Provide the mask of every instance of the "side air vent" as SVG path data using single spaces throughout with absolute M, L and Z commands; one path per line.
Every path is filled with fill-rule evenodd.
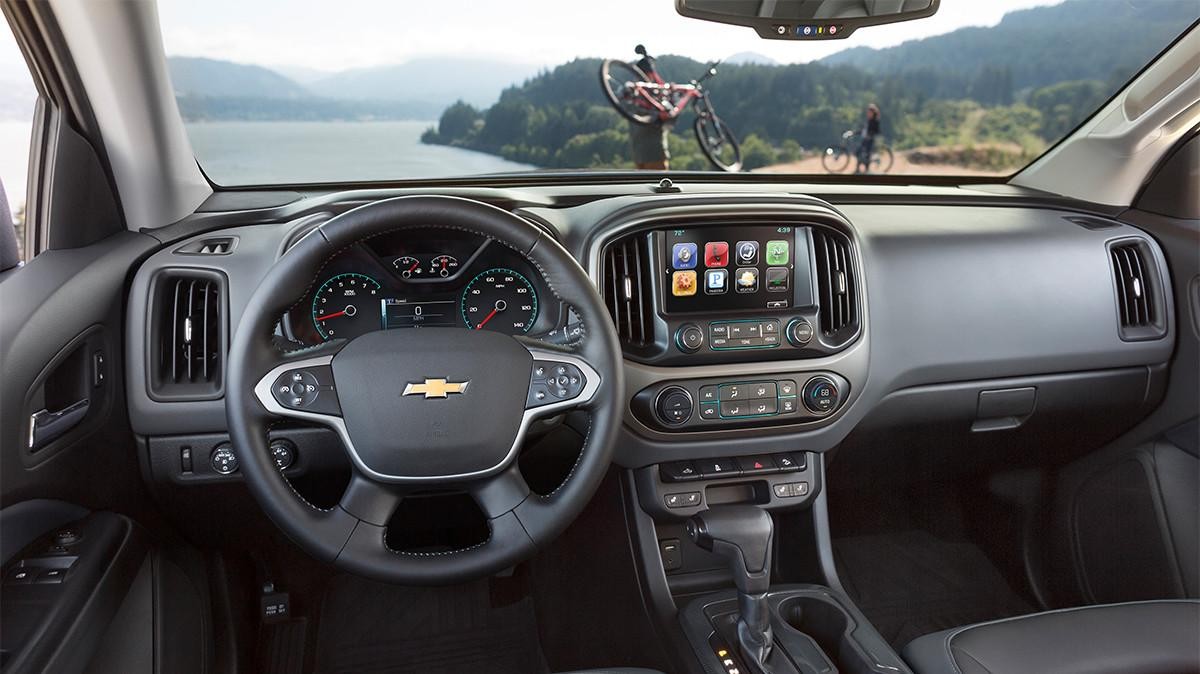
M 1166 332 L 1163 299 L 1157 269 L 1147 243 L 1140 239 L 1127 239 L 1110 243 L 1109 251 L 1115 290 L 1121 338 L 1128 341 L 1146 340 L 1162 337 Z
M 826 341 L 834 345 L 840 345 L 850 340 L 857 334 L 859 323 L 857 281 L 854 268 L 851 244 L 848 238 L 836 231 L 815 227 L 812 229 L 817 266 L 818 301 L 820 309 L 820 327 Z
M 649 248 L 646 234 L 638 234 L 621 239 L 613 243 L 606 249 L 603 260 L 602 291 L 618 335 L 626 346 L 644 347 L 654 341 L 652 308 L 650 300 L 649 269 Z
M 152 289 L 151 317 L 148 337 L 149 351 L 150 393 L 157 400 L 195 400 L 219 398 L 223 391 L 223 368 L 227 347 L 226 338 L 227 330 L 224 276 L 216 272 L 204 270 L 165 270 L 156 277 Z
M 229 255 L 237 245 L 238 238 L 233 236 L 224 236 L 222 237 L 211 237 L 193 241 L 175 250 L 175 254 L 188 255 Z

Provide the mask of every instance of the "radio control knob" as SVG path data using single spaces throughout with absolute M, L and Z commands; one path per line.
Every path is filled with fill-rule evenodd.
M 813 325 L 803 318 L 794 318 L 788 324 L 785 331 L 785 335 L 789 343 L 795 347 L 802 347 L 808 344 L 812 339 L 814 335 Z
M 676 331 L 675 338 L 676 346 L 682 351 L 686 353 L 694 353 L 700 349 L 704 342 L 705 337 L 704 332 L 698 325 L 689 323 L 682 326 Z
M 821 375 L 810 378 L 805 384 L 802 393 L 802 400 L 805 407 L 815 414 L 823 415 L 833 411 L 837 407 L 840 400 L 840 392 L 835 382 L 829 377 Z

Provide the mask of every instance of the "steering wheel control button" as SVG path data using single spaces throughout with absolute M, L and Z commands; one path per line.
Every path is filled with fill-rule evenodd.
M 680 482 L 700 479 L 702 476 L 699 470 L 695 466 L 692 461 L 678 461 L 660 464 L 660 476 L 664 482 Z
M 587 382 L 580 368 L 570 363 L 551 361 L 535 361 L 531 375 L 530 387 L 527 399 L 527 406 L 534 407 L 559 401 L 573 399 L 581 394 Z
M 680 493 L 665 494 L 664 499 L 665 506 L 671 509 L 697 507 L 701 504 L 701 492 L 684 492 Z
M 693 413 L 693 399 L 687 390 L 679 386 L 669 386 L 661 391 L 656 401 L 655 410 L 660 421 L 667 425 L 673 426 L 682 424 L 688 421 Z
M 694 353 L 700 349 L 704 344 L 705 336 L 703 331 L 698 325 L 692 324 L 685 324 L 678 329 L 675 336 L 676 345 L 680 351 L 687 353 Z
M 275 400 L 282 406 L 289 409 L 308 411 L 325 414 L 340 414 L 340 410 L 334 390 L 332 371 L 327 365 L 286 371 L 280 375 L 273 384 L 272 391 Z
M 837 406 L 840 398 L 840 394 L 836 385 L 830 378 L 823 376 L 817 376 L 808 380 L 805 384 L 802 397 L 804 404 L 811 412 L 822 415 L 833 411 Z
M 210 459 L 210 464 L 213 470 L 221 475 L 230 475 L 236 472 L 239 466 L 239 461 L 231 446 L 227 443 L 223 443 L 216 448 L 213 452 Z
M 801 318 L 791 319 L 787 326 L 786 333 L 786 338 L 791 345 L 798 348 L 806 346 L 812 339 L 814 335 L 814 330 L 812 325 L 806 320 Z
M 272 458 L 276 465 L 280 470 L 286 470 L 294 464 L 296 457 L 296 447 L 290 440 L 280 438 L 272 441 L 270 445 L 270 451 Z

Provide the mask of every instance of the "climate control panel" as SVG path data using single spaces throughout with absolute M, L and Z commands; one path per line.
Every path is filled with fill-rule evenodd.
M 642 390 L 634 397 L 633 410 L 636 417 L 650 427 L 668 431 L 684 430 L 691 431 L 759 425 L 771 425 L 814 421 L 833 414 L 845 400 L 850 383 L 838 374 L 830 372 L 784 373 L 783 374 L 742 379 L 700 379 L 661 383 Z

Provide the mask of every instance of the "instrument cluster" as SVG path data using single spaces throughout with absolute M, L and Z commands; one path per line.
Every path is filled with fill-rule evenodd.
M 516 336 L 553 331 L 566 321 L 559 303 L 546 303 L 545 283 L 520 254 L 500 242 L 466 232 L 431 227 L 403 230 L 375 237 L 339 253 L 323 269 L 312 290 L 285 315 L 284 329 L 290 339 L 309 345 L 333 339 L 355 337 L 374 330 L 431 327 L 454 327 L 493 330 Z

